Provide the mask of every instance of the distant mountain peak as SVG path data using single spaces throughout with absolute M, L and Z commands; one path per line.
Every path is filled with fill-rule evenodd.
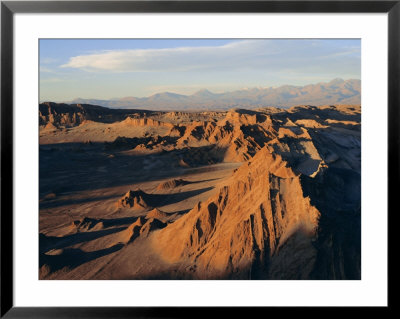
M 198 91 L 191 95 L 194 96 L 213 96 L 216 94 L 212 92 L 207 89 L 202 89 Z
M 341 78 L 336 78 L 327 83 L 329 85 L 335 85 L 340 84 L 345 82 L 346 81 Z
M 170 92 L 166 91 L 168 92 L 162 92 L 151 95 L 151 97 L 160 96 L 184 96 L 182 95 L 177 93 L 171 92 Z

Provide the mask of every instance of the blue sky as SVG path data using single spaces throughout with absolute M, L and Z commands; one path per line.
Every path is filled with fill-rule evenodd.
M 213 92 L 222 92 L 251 87 L 265 87 L 285 85 L 302 85 L 321 82 L 327 82 L 335 78 L 352 79 L 361 79 L 361 41 L 351 39 L 335 40 L 303 39 L 299 40 L 289 39 L 207 39 L 175 40 L 157 39 L 111 39 L 107 40 L 83 39 L 40 39 L 40 101 L 70 101 L 75 98 L 104 99 L 118 98 L 130 96 L 142 97 L 165 91 L 183 94 L 191 94 L 202 89 L 207 89 Z

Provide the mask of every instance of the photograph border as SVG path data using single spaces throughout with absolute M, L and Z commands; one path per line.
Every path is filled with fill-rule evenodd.
M 193 307 L 38 307 L 15 307 L 13 297 L 13 180 L 13 114 L 14 110 L 13 105 L 13 22 L 15 13 L 225 13 L 388 13 L 388 173 L 388 265 L 390 265 L 390 233 L 390 211 L 397 211 L 396 190 L 399 179 L 400 125 L 398 125 L 400 104 L 400 1 L 369 1 L 362 0 L 358 1 L 1 1 L 1 8 L 1 187 L 1 196 L 0 245 L 1 257 L 0 270 L 1 274 L 0 285 L 0 316 L 24 318 L 67 318 L 71 317 L 86 318 L 127 318 L 138 317 L 143 318 L 166 317 L 170 318 L 183 317 L 187 318 L 208 313 L 224 316 L 227 309 L 223 307 L 214 308 L 204 307 L 193 309 Z M 237 315 L 249 315 L 249 311 L 258 311 L 266 307 L 241 307 L 234 310 Z M 308 307 L 289 307 L 290 311 L 298 313 L 308 311 Z M 387 310 L 390 308 L 392 295 L 388 294 Z M 388 278 L 388 289 L 390 281 Z

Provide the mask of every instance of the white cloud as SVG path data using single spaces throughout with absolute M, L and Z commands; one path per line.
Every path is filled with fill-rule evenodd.
M 328 70 L 337 70 L 353 68 L 356 73 L 360 67 L 359 47 L 354 48 L 354 42 L 347 44 L 341 40 L 340 45 L 336 45 L 330 40 L 323 41 L 317 40 L 242 40 L 219 46 L 186 47 L 155 49 L 115 50 L 71 57 L 66 64 L 60 66 L 64 68 L 73 68 L 87 71 L 118 72 L 176 72 L 189 71 L 248 70 L 255 70 L 282 71 L 287 70 L 303 72 L 308 72 Z

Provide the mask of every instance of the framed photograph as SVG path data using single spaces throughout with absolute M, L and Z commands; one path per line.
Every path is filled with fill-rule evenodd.
M 310 307 L 378 307 L 389 310 L 389 212 L 394 210 L 394 185 L 398 183 L 400 76 L 400 1 L 1 1 L 1 317 L 72 317 L 91 318 L 114 317 L 191 317 L 194 312 L 201 315 L 226 313 L 227 307 L 243 316 L 261 307 L 281 307 L 289 311 L 308 311 Z

